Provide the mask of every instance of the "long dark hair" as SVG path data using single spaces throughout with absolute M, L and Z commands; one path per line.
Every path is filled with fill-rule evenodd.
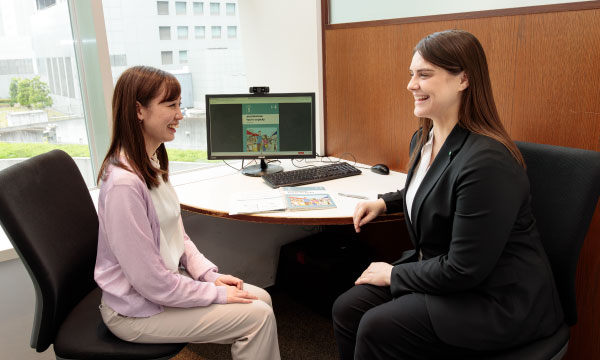
M 163 93 L 163 99 L 159 102 L 168 101 L 174 101 L 180 96 L 181 90 L 179 83 L 173 75 L 159 69 L 146 66 L 135 66 L 124 71 L 116 83 L 112 100 L 112 135 L 110 147 L 100 169 L 97 180 L 98 184 L 104 177 L 108 164 L 112 164 L 133 172 L 139 176 L 146 184 L 149 189 L 159 185 L 158 176 L 162 176 L 164 181 L 168 182 L 168 156 L 163 142 L 155 152 L 160 163 L 160 169 L 155 168 L 148 157 L 144 138 L 137 114 L 136 101 L 145 107 L 154 99 Z M 122 153 L 129 163 L 129 168 L 119 160 Z
M 504 145 L 521 166 L 525 167 L 525 162 L 519 150 L 506 131 L 500 120 L 493 96 L 486 57 L 483 48 L 477 38 L 469 32 L 458 30 L 447 30 L 428 35 L 419 41 L 414 50 L 420 54 L 426 61 L 456 75 L 464 71 L 468 80 L 468 87 L 463 91 L 458 116 L 458 124 L 471 132 L 491 137 Z M 420 118 L 420 126 L 422 130 L 410 158 L 409 169 L 414 164 L 420 150 L 427 140 L 429 132 L 433 125 L 432 120 L 428 118 Z

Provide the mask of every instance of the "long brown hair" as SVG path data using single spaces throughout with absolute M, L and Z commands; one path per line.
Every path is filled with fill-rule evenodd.
M 447 30 L 428 35 L 419 41 L 414 50 L 420 54 L 426 61 L 456 75 L 464 71 L 468 80 L 468 86 L 462 93 L 458 116 L 458 124 L 471 132 L 491 137 L 504 145 L 521 166 L 525 167 L 525 162 L 519 150 L 506 131 L 500 120 L 493 96 L 486 57 L 483 48 L 477 38 L 469 32 L 458 30 Z M 422 128 L 415 147 L 412 151 L 408 169 L 414 164 L 421 148 L 426 142 L 433 124 L 430 118 L 420 118 L 420 127 Z
M 98 184 L 104 177 L 108 164 L 112 164 L 133 172 L 139 176 L 146 184 L 149 189 L 159 185 L 158 176 L 162 176 L 164 181 L 168 182 L 168 156 L 163 142 L 155 152 L 160 163 L 160 169 L 155 168 L 148 157 L 141 125 L 137 116 L 136 101 L 145 107 L 154 99 L 162 94 L 161 102 L 175 100 L 180 96 L 181 90 L 179 83 L 173 75 L 159 69 L 146 66 L 135 66 L 124 71 L 116 83 L 112 100 L 112 135 L 110 147 L 100 169 L 97 180 Z M 129 163 L 129 168 L 119 160 L 122 153 Z

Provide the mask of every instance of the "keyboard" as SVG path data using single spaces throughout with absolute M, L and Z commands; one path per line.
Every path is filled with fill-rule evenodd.
M 285 186 L 295 186 L 330 180 L 362 174 L 360 170 L 349 164 L 344 162 L 341 162 L 327 165 L 305 168 L 297 170 L 286 171 L 264 175 L 262 177 L 267 184 L 274 188 Z

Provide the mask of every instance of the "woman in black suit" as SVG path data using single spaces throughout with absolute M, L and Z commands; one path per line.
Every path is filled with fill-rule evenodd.
M 414 115 L 420 118 L 420 128 L 412 138 L 408 177 L 403 190 L 382 195 L 377 201 L 359 203 L 354 214 L 355 231 L 384 212 L 404 212 L 409 233 L 415 249 L 407 252 L 394 264 L 372 263 L 356 281 L 356 285 L 338 298 L 333 307 L 334 330 L 341 359 L 485 358 L 486 352 L 513 347 L 552 334 L 562 321 L 563 315 L 549 264 L 539 238 L 530 204 L 530 191 L 523 158 L 501 123 L 494 102 L 485 54 L 479 41 L 466 31 L 451 30 L 427 35 L 416 46 L 410 68 L 409 91 L 414 95 Z

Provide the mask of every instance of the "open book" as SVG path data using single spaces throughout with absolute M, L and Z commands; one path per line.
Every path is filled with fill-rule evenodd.
M 320 186 L 314 187 L 307 186 L 303 187 L 286 187 L 271 190 L 250 192 L 238 192 L 231 194 L 229 209 L 229 215 L 249 213 L 256 213 L 274 211 L 297 210 L 306 210 L 327 209 L 336 207 L 335 203 L 332 198 L 326 191 L 324 187 Z

